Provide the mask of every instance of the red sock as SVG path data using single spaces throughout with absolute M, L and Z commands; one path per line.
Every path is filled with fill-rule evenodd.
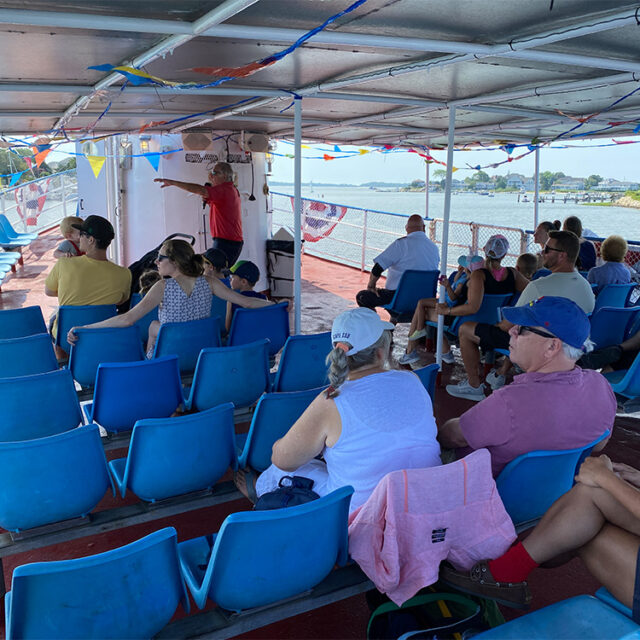
M 524 581 L 532 570 L 538 567 L 538 563 L 533 560 L 525 548 L 522 543 L 518 543 L 507 551 L 504 555 L 497 559 L 489 561 L 488 565 L 492 575 L 496 581 L 503 582 L 520 582 Z

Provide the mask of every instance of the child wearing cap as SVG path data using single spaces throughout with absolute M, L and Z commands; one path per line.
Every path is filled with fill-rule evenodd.
M 73 257 L 84 255 L 79 247 L 80 235 L 80 230 L 72 226 L 74 224 L 82 225 L 84 219 L 74 216 L 67 216 L 61 220 L 60 227 L 60 231 L 65 239 L 57 247 L 53 254 L 54 258 Z
M 447 279 L 444 275 L 439 278 L 440 284 L 445 287 L 445 302 L 450 308 L 466 302 L 468 291 L 468 280 L 472 272 L 484 266 L 484 260 L 478 255 L 459 256 L 458 263 L 458 270 Z M 427 335 L 425 324 L 426 320 L 437 321 L 435 310 L 438 303 L 438 298 L 423 298 L 417 303 L 409 331 L 409 338 L 405 353 L 399 359 L 399 364 L 408 364 L 418 361 L 420 357 L 417 351 L 417 340 Z M 443 361 L 450 364 L 454 363 L 455 359 L 450 350 L 449 343 L 445 336 L 443 340 Z
M 204 275 L 207 277 L 214 277 L 230 288 L 230 281 L 227 272 L 227 258 L 225 253 L 219 249 L 214 248 L 210 248 L 201 254 L 203 260 L 204 270 Z
M 260 272 L 257 266 L 253 262 L 246 260 L 240 260 L 230 268 L 230 284 L 230 288 L 244 296 L 263 299 L 267 299 L 264 294 L 254 291 L 254 287 L 260 277 Z M 229 331 L 234 313 L 238 305 L 228 301 L 225 324 L 226 330 Z

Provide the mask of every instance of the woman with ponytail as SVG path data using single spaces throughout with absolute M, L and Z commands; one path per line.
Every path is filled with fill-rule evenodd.
M 255 491 L 258 496 L 275 489 L 282 475 L 310 476 L 314 481 L 313 490 L 321 496 L 343 486 L 351 485 L 355 489 L 351 502 L 351 511 L 365 502 L 383 476 L 392 471 L 410 468 L 423 468 L 440 464 L 440 449 L 436 439 L 437 431 L 430 397 L 416 375 L 411 372 L 393 369 L 389 364 L 392 324 L 381 320 L 375 312 L 367 308 L 357 308 L 343 313 L 334 320 L 332 331 L 333 348 L 327 358 L 330 386 L 317 396 L 285 436 L 273 444 L 272 464 L 257 480 Z M 255 499 L 246 474 L 239 474 L 238 486 L 248 496 Z M 324 461 L 315 459 L 322 454 Z
M 126 313 L 82 328 L 122 327 L 131 326 L 158 306 L 158 321 L 151 322 L 147 344 L 147 356 L 151 357 L 160 325 L 169 322 L 184 322 L 210 317 L 212 294 L 243 307 L 255 308 L 271 304 L 268 300 L 246 297 L 228 288 L 216 277 L 204 275 L 204 264 L 202 256 L 195 253 L 189 243 L 183 240 L 168 240 L 160 247 L 156 263 L 161 280 L 154 285 L 138 304 Z M 69 332 L 68 341 L 73 344 L 77 339 L 73 327 Z

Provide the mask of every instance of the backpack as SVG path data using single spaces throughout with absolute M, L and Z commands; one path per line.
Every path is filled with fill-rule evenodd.
M 264 494 L 258 499 L 254 506 L 254 510 L 268 510 L 277 509 L 295 506 L 309 502 L 318 499 L 320 496 L 312 490 L 314 480 L 300 476 L 284 476 L 279 480 L 278 489 Z

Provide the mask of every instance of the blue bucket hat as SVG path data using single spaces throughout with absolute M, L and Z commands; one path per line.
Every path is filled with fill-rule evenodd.
M 576 303 L 567 298 L 552 296 L 545 296 L 522 306 L 503 308 L 503 317 L 511 323 L 521 326 L 534 327 L 541 327 L 564 342 L 581 350 L 590 333 L 590 323 L 587 315 Z

